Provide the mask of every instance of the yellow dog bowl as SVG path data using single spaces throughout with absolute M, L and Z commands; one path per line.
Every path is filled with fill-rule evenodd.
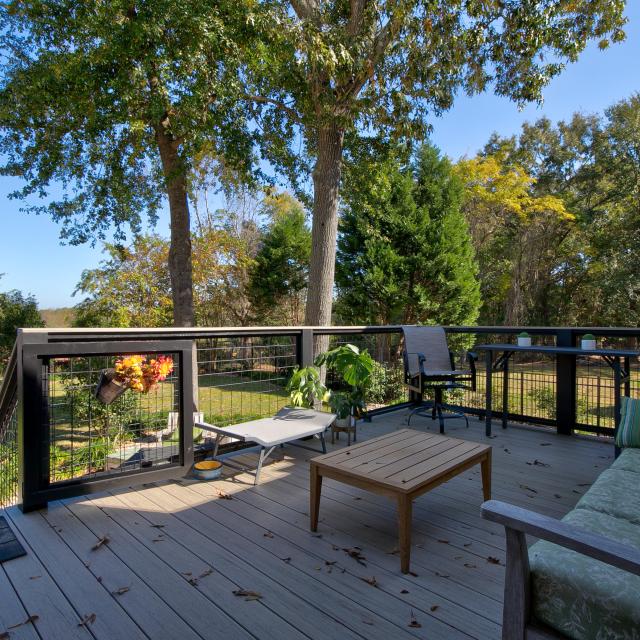
M 201 480 L 212 480 L 220 477 L 222 469 L 222 463 L 215 460 L 207 460 L 196 463 L 194 466 L 194 473 L 195 477 Z

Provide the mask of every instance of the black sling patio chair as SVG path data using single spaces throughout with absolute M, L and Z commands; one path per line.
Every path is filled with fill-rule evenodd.
M 445 331 L 441 326 L 411 326 L 402 326 L 404 337 L 404 384 L 414 395 L 417 406 L 410 413 L 407 420 L 408 425 L 414 415 L 430 415 L 434 421 L 438 416 L 440 427 L 440 433 L 444 433 L 444 419 L 463 418 L 469 427 L 468 418 L 463 412 L 452 410 L 443 403 L 443 392 L 457 389 L 465 389 L 476 390 L 476 355 L 471 352 L 466 353 L 470 370 L 456 370 L 453 354 L 449 348 Z M 430 391 L 433 392 L 433 400 L 425 400 L 424 396 Z M 442 409 L 448 409 L 446 414 Z

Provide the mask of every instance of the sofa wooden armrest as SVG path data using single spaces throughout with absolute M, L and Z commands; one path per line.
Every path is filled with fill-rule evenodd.
M 640 575 L 640 551 L 604 536 L 593 533 L 572 525 L 516 506 L 493 500 L 485 502 L 482 506 L 482 518 L 504 525 L 506 536 L 506 565 L 502 639 L 507 640 L 519 640 L 535 638 L 555 638 L 564 636 L 536 628 L 531 619 L 531 603 L 529 557 L 526 541 L 527 534 L 567 548 L 636 575 Z

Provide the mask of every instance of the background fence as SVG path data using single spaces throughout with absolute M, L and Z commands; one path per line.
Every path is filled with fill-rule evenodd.
M 207 422 L 223 426 L 274 414 L 288 402 L 287 382 L 295 367 L 313 361 L 313 336 L 328 335 L 330 348 L 347 342 L 368 350 L 376 361 L 372 379 L 365 396 L 371 414 L 408 402 L 409 397 L 403 383 L 401 327 L 359 327 L 232 329 L 157 330 L 76 332 L 72 330 L 28 333 L 30 340 L 37 339 L 61 349 L 73 347 L 73 357 L 48 357 L 42 366 L 40 395 L 42 424 L 25 423 L 20 404 L 20 350 L 14 352 L 0 391 L 0 504 L 13 504 L 19 499 L 20 429 L 41 429 L 45 474 L 40 480 L 48 487 L 65 486 L 69 481 L 87 483 L 178 464 L 182 443 L 178 420 L 181 399 L 179 359 L 169 345 L 177 339 L 195 347 L 197 392 L 184 390 L 195 411 L 202 412 Z M 516 352 L 509 366 L 508 416 L 513 420 L 611 436 L 614 426 L 614 382 L 612 369 L 598 357 L 578 357 L 574 380 L 564 380 L 554 356 Z M 166 354 L 175 358 L 175 372 L 148 394 L 126 393 L 107 407 L 93 397 L 102 371 L 112 367 L 120 349 L 126 353 L 133 339 L 142 344 L 149 339 L 166 347 Z M 483 343 L 510 343 L 523 327 L 451 327 L 446 329 L 460 368 L 467 368 L 464 353 Z M 482 416 L 485 404 L 485 362 L 481 354 L 477 362 L 477 389 L 449 393 L 449 403 Z M 602 347 L 638 349 L 640 329 L 594 329 Z M 576 343 L 585 329 L 526 328 L 536 344 Z M 502 414 L 502 371 L 492 371 L 495 418 Z M 640 367 L 634 358 L 627 387 L 630 395 L 640 395 Z M 206 434 L 194 428 L 193 445 L 196 457 L 207 450 Z M 82 349 L 87 344 L 109 344 L 110 354 L 86 355 Z M 558 419 L 557 407 L 573 401 L 571 424 L 560 424 L 567 417 Z M 333 388 L 339 387 L 340 381 L 330 374 L 326 382 Z M 575 386 L 574 398 L 565 397 L 567 384 Z

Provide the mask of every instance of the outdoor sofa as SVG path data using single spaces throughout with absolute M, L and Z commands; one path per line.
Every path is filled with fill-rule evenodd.
M 609 469 L 603 472 L 570 512 L 561 521 L 497 501 L 486 501 L 482 507 L 483 518 L 505 525 L 507 546 L 503 626 L 503 640 L 555 638 L 571 638 L 575 640 L 640 640 L 640 448 L 626 448 Z M 541 539 L 527 550 L 525 534 Z

